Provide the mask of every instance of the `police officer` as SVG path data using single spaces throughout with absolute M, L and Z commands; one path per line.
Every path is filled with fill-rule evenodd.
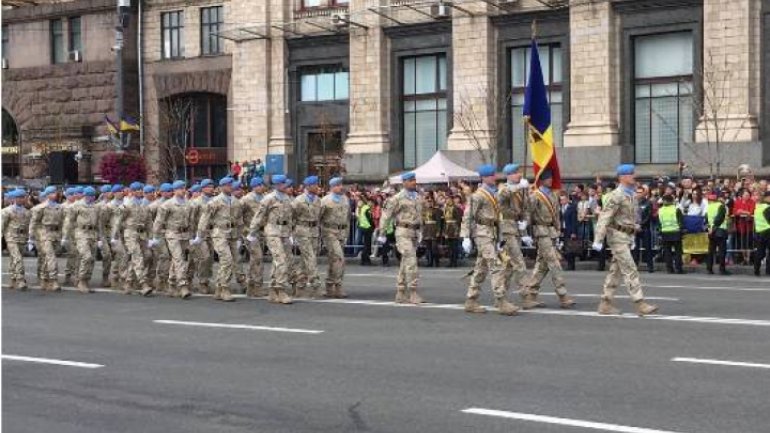
M 242 275 L 236 270 L 243 229 L 243 221 L 239 202 L 232 195 L 234 178 L 224 177 L 219 182 L 220 194 L 209 201 L 203 208 L 197 229 L 197 236 L 190 242 L 194 245 L 202 244 L 204 238 L 210 235 L 214 249 L 218 256 L 219 262 L 214 299 L 229 302 L 234 301 L 229 285 L 234 273 L 240 285 L 245 286 Z
M 246 243 L 249 254 L 249 260 L 247 274 L 247 290 L 246 295 L 250 297 L 261 297 L 267 295 L 263 288 L 263 263 L 264 235 L 260 229 L 254 235 L 256 240 Z M 266 189 L 262 176 L 255 176 L 250 181 L 249 186 L 252 190 L 240 200 L 242 209 L 244 224 L 244 236 L 248 236 L 249 226 L 260 206 Z
M 401 259 L 397 282 L 395 303 L 406 303 L 419 304 L 425 302 L 419 294 L 417 288 L 419 276 L 416 252 L 417 246 L 421 242 L 422 217 L 423 201 L 417 191 L 416 176 L 414 172 L 406 172 L 401 175 L 403 188 L 399 193 L 387 200 L 379 224 L 380 233 L 385 233 L 385 229 L 391 220 L 395 220 L 396 234 L 396 247 L 401 255 Z M 377 240 L 381 245 L 388 240 L 381 234 Z M 411 292 L 407 299 L 407 291 Z
M 533 227 L 533 233 L 537 247 L 537 256 L 535 265 L 531 275 L 524 284 L 522 290 L 522 308 L 529 309 L 545 306 L 538 298 L 540 285 L 550 271 L 561 308 L 572 308 L 576 302 L 567 294 L 560 260 L 560 256 L 555 245 L 560 235 L 561 228 L 558 196 L 551 189 L 553 182 L 553 172 L 549 169 L 545 169 L 539 174 L 540 186 L 531 192 L 527 206 L 529 213 L 529 220 Z
M 11 277 L 11 289 L 27 290 L 27 286 L 23 261 L 23 249 L 26 242 L 30 224 L 31 212 L 24 206 L 27 195 L 23 189 L 15 189 L 8 192 L 6 196 L 10 202 L 8 206 L 2 209 L 2 235 L 5 240 L 7 249 L 10 256 L 10 264 L 9 269 Z
M 468 289 L 465 304 L 465 311 L 471 313 L 485 313 L 486 309 L 479 304 L 478 299 L 480 292 L 480 286 L 485 280 L 488 272 L 491 271 L 491 284 L 495 299 L 495 305 L 501 315 L 515 316 L 520 309 L 508 301 L 503 272 L 505 267 L 498 255 L 500 211 L 495 183 L 495 167 L 487 164 L 479 167 L 478 172 L 482 182 L 478 189 L 472 194 L 462 222 L 461 237 L 463 237 L 463 248 L 466 253 L 470 253 L 472 245 L 471 236 L 475 242 L 478 252 L 478 256 Z
M 620 314 L 619 310 L 613 305 L 614 295 L 622 277 L 625 277 L 630 297 L 634 302 L 638 316 L 653 314 L 658 310 L 658 306 L 646 303 L 644 297 L 636 264 L 631 253 L 632 245 L 639 226 L 637 222 L 637 206 L 635 182 L 635 167 L 631 164 L 624 164 L 617 167 L 617 173 L 619 180 L 619 187 L 603 198 L 603 207 L 598 219 L 594 241 L 592 247 L 596 251 L 603 250 L 603 243 L 605 239 L 612 252 L 612 258 L 609 272 L 604 283 L 603 292 L 598 310 L 599 314 Z
M 267 246 L 272 256 L 273 262 L 273 268 L 268 298 L 270 303 L 291 304 L 292 300 L 287 291 L 289 287 L 289 269 L 291 250 L 291 243 L 292 211 L 291 198 L 286 192 L 290 190 L 291 182 L 285 175 L 277 174 L 272 177 L 273 191 L 262 200 L 261 205 L 250 223 L 247 241 L 251 243 L 257 241 L 257 234 L 263 227 Z
M 709 251 L 707 259 L 707 269 L 709 274 L 713 274 L 713 266 L 715 258 L 719 266 L 719 272 L 723 275 L 731 274 L 726 270 L 725 263 L 725 259 L 727 247 L 728 228 L 729 220 L 727 209 L 720 194 L 716 192 L 711 192 L 707 197 L 708 201 L 707 212 L 707 219 L 709 242 Z
M 128 187 L 131 191 L 131 197 L 127 198 L 119 209 L 117 219 L 112 229 L 112 239 L 117 244 L 121 232 L 126 254 L 126 267 L 123 278 L 124 282 L 123 293 L 130 294 L 133 290 L 131 277 L 135 277 L 141 289 L 141 296 L 148 296 L 155 290 L 148 282 L 147 268 L 146 264 L 148 231 L 150 227 L 149 210 L 143 203 L 143 189 L 144 185 L 140 182 L 134 182 Z
M 662 205 L 658 212 L 658 216 L 660 224 L 661 240 L 661 247 L 668 274 L 676 273 L 684 275 L 682 259 L 683 251 L 682 245 L 683 214 L 680 208 L 675 205 L 673 196 L 665 194 L 662 198 Z
M 325 284 L 326 291 L 325 296 L 331 298 L 346 298 L 347 296 L 342 288 L 345 267 L 344 248 L 349 231 L 350 202 L 344 193 L 343 178 L 335 177 L 329 180 L 330 192 L 321 199 L 319 217 L 322 240 L 327 250 L 328 268 Z
M 102 281 L 101 283 L 103 287 L 110 287 L 111 285 L 109 276 L 111 271 L 113 258 L 113 253 L 109 239 L 111 231 L 110 222 L 111 224 L 111 215 L 110 202 L 113 196 L 111 185 L 103 185 L 100 189 L 100 195 L 95 207 L 99 210 L 99 221 L 101 226 L 98 232 L 101 235 L 97 241 L 97 248 L 100 250 L 102 258 Z
M 165 243 L 170 255 L 170 265 L 168 277 L 168 296 L 178 296 L 183 299 L 188 299 L 191 295 L 189 288 L 189 243 L 192 229 L 191 225 L 193 208 L 188 205 L 185 189 L 186 185 L 184 181 L 179 180 L 170 185 L 174 195 L 165 201 L 158 207 L 157 212 L 152 228 L 153 237 L 148 245 L 153 249 Z
M 210 281 L 212 276 L 213 260 L 213 247 L 211 244 L 210 238 L 206 237 L 203 242 L 196 245 L 191 245 L 192 259 L 196 266 L 189 266 L 190 280 L 192 282 L 192 276 L 197 276 L 199 286 L 197 291 L 202 294 L 211 294 Z M 205 206 L 212 198 L 214 194 L 214 182 L 210 179 L 203 179 L 200 184 L 200 191 L 196 191 L 194 186 L 192 190 L 193 194 L 199 194 L 189 202 L 192 208 L 192 217 L 191 224 L 192 230 L 197 230 L 199 220 Z
M 303 193 L 294 198 L 292 204 L 294 228 L 294 239 L 300 254 L 297 258 L 294 269 L 296 273 L 294 298 L 301 298 L 307 295 L 306 290 L 310 289 L 310 296 L 316 299 L 320 294 L 320 282 L 317 267 L 317 253 L 319 246 L 319 220 L 321 208 L 320 198 L 318 196 L 319 188 L 318 184 L 319 180 L 317 176 L 308 176 L 303 181 L 304 189 Z
M 754 275 L 760 276 L 761 261 L 766 258 L 766 275 L 770 275 L 770 191 L 765 191 L 763 197 L 763 201 L 755 206 L 754 217 L 754 228 L 756 239 L 756 252 L 754 260 Z
M 94 253 L 97 241 L 102 235 L 100 231 L 102 227 L 100 220 L 100 208 L 95 205 L 96 195 L 96 190 L 90 186 L 83 189 L 84 198 L 71 206 L 66 214 L 64 222 L 64 236 L 61 241 L 62 245 L 66 246 L 74 243 L 74 247 L 70 246 L 68 250 L 73 249 L 77 252 L 78 262 L 76 287 L 82 293 L 89 293 L 93 292 L 89 285 L 93 270 L 95 260 Z
M 57 191 L 55 187 L 50 186 L 43 190 L 46 200 L 33 208 L 29 227 L 28 248 L 32 249 L 37 242 L 37 252 L 43 256 L 44 268 L 41 274 L 41 289 L 48 291 L 61 291 L 58 281 L 58 264 L 56 254 L 57 245 L 61 237 L 61 229 L 64 216 L 63 209 L 57 201 Z
M 506 182 L 501 185 L 498 192 L 498 198 L 501 216 L 500 229 L 504 243 L 503 247 L 509 258 L 503 273 L 506 290 L 510 289 L 511 280 L 515 283 L 518 290 L 522 291 L 522 281 L 526 271 L 526 266 L 521 248 L 522 241 L 531 246 L 533 241 L 526 231 L 528 225 L 526 208 L 529 183 L 522 177 L 518 164 L 512 163 L 506 165 L 503 169 L 503 173 L 506 177 Z

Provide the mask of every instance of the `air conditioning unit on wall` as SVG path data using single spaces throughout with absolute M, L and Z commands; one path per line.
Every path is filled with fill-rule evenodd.
M 2 58 L 2 69 L 8 69 L 9 67 L 9 62 L 7 58 Z
M 443 1 L 439 1 L 431 6 L 431 14 L 434 18 L 438 19 L 449 18 L 451 17 L 451 7 Z
M 69 57 L 70 61 L 75 62 L 81 62 L 82 60 L 82 52 L 78 50 L 74 50 L 69 53 Z
M 344 27 L 348 25 L 349 18 L 349 14 L 347 13 L 336 13 L 332 15 L 331 20 L 332 24 L 336 27 Z

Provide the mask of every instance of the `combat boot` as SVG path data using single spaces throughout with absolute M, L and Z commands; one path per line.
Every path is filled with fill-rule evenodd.
M 15 288 L 19 290 L 20 291 L 26 291 L 28 287 L 26 282 L 24 279 L 20 279 L 15 281 Z
M 147 297 L 151 295 L 153 293 L 154 289 L 154 288 L 149 285 L 145 283 L 140 293 L 143 297 Z
M 598 314 L 603 315 L 618 315 L 622 312 L 614 306 L 611 300 L 606 298 L 602 297 L 598 309 Z
M 565 309 L 570 309 L 576 304 L 575 300 L 571 297 L 565 294 L 566 295 L 558 295 L 559 302 L 560 304 L 560 308 Z
M 292 304 L 293 302 L 291 297 L 287 294 L 285 290 L 281 289 L 280 289 L 278 290 L 277 291 L 277 303 L 283 304 L 285 305 Z
M 216 300 L 221 300 L 221 288 L 219 287 L 215 287 L 213 295 L 213 299 Z
M 50 291 L 55 292 L 61 292 L 61 287 L 56 279 L 52 279 L 54 280 L 49 280 L 49 285 L 48 287 Z
M 209 284 L 207 283 L 202 283 L 204 282 L 200 283 L 198 291 L 201 294 L 211 294 L 211 290 Z
M 324 297 L 329 298 L 334 298 L 335 286 L 332 284 L 328 284 L 327 282 L 326 286 L 326 290 L 324 296 Z
M 87 294 L 88 293 L 92 293 L 93 291 L 88 285 L 86 281 L 81 279 L 77 283 L 77 290 L 81 293 Z
M 348 298 L 348 295 L 343 290 L 341 285 L 335 285 L 334 290 L 334 298 L 339 299 L 343 299 Z
M 399 304 L 403 304 L 407 303 L 408 299 L 404 288 L 397 288 L 397 291 L 395 299 L 395 303 Z
M 191 298 L 192 294 L 189 290 L 187 286 L 188 285 L 183 285 L 177 289 L 173 295 L 175 295 L 182 299 L 187 299 Z
M 50 285 L 47 279 L 39 279 L 39 281 L 40 289 L 43 291 L 49 291 L 50 289 Z
M 464 306 L 465 312 L 472 313 L 485 313 L 488 311 L 475 299 L 466 299 Z
M 511 316 L 517 315 L 520 309 L 519 307 L 505 299 L 500 299 L 495 301 L 495 306 L 498 310 L 498 313 L 502 315 Z
M 11 279 L 9 285 L 8 284 L 8 289 L 13 290 L 15 290 L 17 284 L 15 279 Z
M 105 288 L 109 288 L 111 287 L 111 283 L 110 279 L 109 274 L 102 276 L 101 286 Z
M 246 296 L 250 298 L 254 298 L 257 297 L 256 294 L 256 288 L 253 284 L 249 284 L 246 289 L 246 293 L 245 291 Z
M 268 302 L 275 303 L 279 303 L 279 293 L 277 288 L 273 287 L 271 287 L 268 291 Z
M 647 303 L 643 300 L 635 301 L 635 307 L 637 313 L 640 317 L 653 314 L 657 312 L 659 308 L 657 305 Z
M 521 308 L 527 310 L 537 308 L 541 308 L 545 306 L 545 304 L 539 301 L 536 294 L 531 294 L 527 293 L 521 295 L 522 301 Z
M 304 287 L 298 286 L 294 286 L 293 291 L 293 297 L 299 299 L 304 298 L 306 297 L 306 293 Z
M 235 300 L 228 287 L 224 287 L 220 289 L 220 299 L 225 302 L 231 302 L 235 301 Z
M 309 296 L 310 299 L 319 299 L 322 295 L 321 296 L 321 291 L 319 287 L 313 287 L 308 296 Z
M 418 305 L 425 302 L 421 296 L 418 293 L 416 288 L 412 288 L 411 291 L 409 302 L 412 304 Z

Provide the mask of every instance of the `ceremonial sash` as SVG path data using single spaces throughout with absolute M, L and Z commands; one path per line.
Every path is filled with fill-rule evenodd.
M 479 188 L 477 191 L 481 193 L 482 197 L 485 199 L 492 205 L 495 212 L 496 218 L 499 216 L 499 205 L 496 198 L 493 195 L 483 188 Z
M 544 204 L 545 204 L 549 211 L 555 223 L 556 221 L 556 210 L 553 204 L 550 200 L 542 191 L 538 190 L 535 191 L 537 199 L 540 201 Z

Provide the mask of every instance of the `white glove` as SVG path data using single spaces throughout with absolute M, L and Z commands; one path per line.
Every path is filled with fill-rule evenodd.
M 466 254 L 469 254 L 471 251 L 472 247 L 472 243 L 470 238 L 464 238 L 462 242 L 462 247 Z
M 113 245 L 117 245 L 118 243 L 118 239 L 114 238 L 113 237 L 110 241 L 111 244 Z
M 29 252 L 32 252 L 34 249 L 34 243 L 30 238 L 27 242 L 27 248 Z
M 197 245 L 201 243 L 202 241 L 202 239 L 198 236 L 196 235 L 194 239 L 190 241 L 190 244 L 193 245 Z
M 528 235 L 524 236 L 522 236 L 521 239 L 522 242 L 529 247 L 532 247 L 534 243 L 532 237 Z
M 243 244 L 243 243 L 241 239 L 238 239 L 236 243 L 236 249 L 239 250 L 240 250 Z
M 147 243 L 148 248 L 153 248 L 157 245 L 159 244 L 159 240 L 155 239 L 152 239 L 148 240 L 148 245 Z
M 423 238 L 422 232 L 420 232 L 422 231 L 418 232 L 418 237 L 417 242 L 420 243 L 422 242 Z
M 387 243 L 387 239 L 386 236 L 380 236 L 377 238 L 377 242 L 381 245 L 385 245 L 383 244 Z
M 290 245 L 295 246 L 296 246 L 295 240 L 294 239 L 292 235 L 291 237 L 290 235 L 289 240 Z
M 563 241 L 559 240 L 556 245 L 558 250 L 562 250 L 563 249 L 563 245 L 564 245 Z
M 598 252 L 600 252 L 603 248 L 603 244 L 600 242 L 593 242 L 592 247 L 592 249 Z
M 525 232 L 528 226 L 528 225 L 527 221 L 519 221 L 518 224 L 518 228 L 521 233 Z
M 103 247 L 103 242 L 100 240 L 98 240 L 97 243 L 97 248 L 102 249 Z
M 527 188 L 531 185 L 530 184 L 526 178 L 522 178 L 519 184 L 520 188 Z
M 252 243 L 256 241 L 258 239 L 250 234 L 246 236 L 246 240 L 250 243 Z
M 60 241 L 60 243 L 62 247 L 66 247 L 66 246 L 68 242 L 65 238 L 62 238 Z
M 634 250 L 636 245 L 635 242 L 635 240 L 632 240 L 630 244 L 630 250 Z

